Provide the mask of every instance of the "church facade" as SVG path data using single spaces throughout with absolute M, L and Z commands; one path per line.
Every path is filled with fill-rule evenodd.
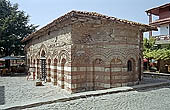
M 156 30 L 156 28 L 151 26 L 134 22 L 107 16 L 93 12 L 72 11 L 58 18 L 44 27 L 28 36 L 21 41 L 26 43 L 25 49 L 27 57 L 27 66 L 36 68 L 32 75 L 37 79 L 46 80 L 61 88 L 73 93 L 74 92 L 79 92 L 84 91 L 106 89 L 116 87 L 132 85 L 137 84 L 141 80 L 142 76 L 143 67 L 142 66 L 142 48 L 143 32 L 151 31 L 152 30 Z

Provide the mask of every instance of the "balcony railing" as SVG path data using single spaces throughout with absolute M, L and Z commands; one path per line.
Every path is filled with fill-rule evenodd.
M 170 40 L 170 35 L 160 35 L 158 36 L 153 36 L 155 37 L 157 41 L 162 40 Z
M 157 39 L 156 40 L 155 44 L 170 44 L 170 35 L 160 35 L 158 36 L 153 36 Z
M 151 25 L 156 26 L 160 26 L 162 24 L 169 24 L 170 22 L 170 17 L 166 18 L 160 19 L 157 19 L 149 23 Z

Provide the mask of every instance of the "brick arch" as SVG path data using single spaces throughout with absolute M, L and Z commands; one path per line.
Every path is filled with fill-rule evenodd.
M 54 57 L 53 62 L 54 65 L 57 66 L 58 60 L 56 57 Z
M 132 59 L 133 62 L 134 60 L 135 64 L 139 63 L 138 62 L 138 56 L 132 53 L 129 53 L 127 56 L 125 62 L 126 60 L 125 64 L 127 65 L 127 61 L 131 59 Z M 136 66 L 137 66 L 138 65 L 136 65 Z
M 135 52 L 130 52 L 130 50 L 127 54 L 126 59 L 126 66 L 127 64 L 127 60 L 131 59 L 132 58 L 136 63 L 138 61 L 139 55 L 135 53 L 138 53 L 134 51 Z
M 56 59 L 58 64 L 59 62 L 58 58 L 59 60 L 58 55 L 50 54 L 52 55 L 48 56 L 48 58 L 51 58 L 52 62 L 53 65 L 54 63 L 54 62 Z
M 53 60 L 53 57 L 49 52 L 46 56 L 48 62 L 48 59 L 50 59 L 52 64 Z
M 36 58 L 39 59 L 40 59 L 41 55 L 40 57 L 40 52 L 39 50 L 36 54 Z
M 46 52 L 44 53 L 47 54 L 48 52 L 48 50 L 46 45 L 44 44 L 42 44 L 40 48 L 40 57 L 42 55 L 42 51 Z
M 42 57 L 45 57 L 46 55 L 46 53 L 43 49 L 40 53 L 41 58 Z
M 58 55 L 58 59 L 61 64 L 63 57 L 67 62 L 71 61 L 71 58 L 68 56 L 70 56 L 68 52 L 69 51 L 63 50 L 62 49 Z
M 53 57 L 51 53 L 51 52 L 48 51 L 46 54 L 46 57 L 52 59 Z
M 93 50 L 89 52 L 89 55 L 91 59 L 91 61 L 93 61 L 97 58 L 101 58 L 102 60 L 106 62 L 108 58 L 108 53 L 104 51 L 106 50 L 103 48 L 99 48 L 97 49 L 91 49 Z
M 92 61 L 92 65 L 96 59 L 102 59 L 104 65 L 105 64 L 107 60 L 107 56 L 106 58 L 103 54 L 95 54 L 94 56 L 90 56 L 90 60 Z
M 71 56 L 68 52 L 67 50 L 61 50 L 58 55 L 59 70 L 58 72 L 60 81 L 59 80 L 60 84 L 58 82 L 58 87 L 59 85 L 62 89 L 66 89 L 69 90 L 70 89 L 68 83 L 71 84 L 71 82 L 69 81 L 71 81 L 70 77 L 71 77 L 69 73 L 70 71 L 71 73 L 71 57 L 70 59 Z
M 126 63 L 125 58 L 126 60 L 126 54 L 123 52 L 118 51 L 114 50 L 109 50 L 108 53 L 108 60 L 109 62 L 112 61 L 113 58 L 116 58 L 121 60 L 123 62 L 121 63 Z
M 138 72 L 137 71 L 137 69 L 139 61 L 138 59 L 139 59 L 138 53 L 137 56 L 135 52 L 129 52 L 127 56 L 125 62 L 126 60 L 125 64 L 127 67 L 127 64 L 128 60 L 132 60 L 134 65 L 133 68 L 134 72 Z M 136 73 L 134 73 L 134 74 L 135 74 Z

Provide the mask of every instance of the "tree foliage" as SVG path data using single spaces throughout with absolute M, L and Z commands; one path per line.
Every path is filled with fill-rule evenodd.
M 155 43 L 155 39 L 153 38 L 149 38 L 151 39 L 144 38 L 143 43 L 144 51 L 153 50 L 155 49 L 155 45 L 154 47 Z
M 155 45 L 155 40 L 156 39 L 152 38 L 148 40 L 147 38 L 144 38 L 143 47 L 144 47 L 144 51 L 143 52 L 144 58 L 152 58 L 156 60 L 166 60 L 170 59 L 170 46 L 165 47 L 167 48 L 162 48 L 158 45 Z
M 29 16 L 24 13 L 26 12 L 18 10 L 18 4 L 11 4 L 9 1 L 5 0 L 0 0 L 0 54 L 5 56 L 13 54 L 16 55 L 23 55 L 24 46 L 25 45 L 20 42 L 23 38 L 24 37 L 35 31 L 35 30 L 37 26 L 32 25 L 34 24 L 29 24 Z
M 166 49 L 161 49 L 155 50 L 145 53 L 145 58 L 152 58 L 156 60 L 166 60 L 170 59 L 170 50 L 165 48 Z

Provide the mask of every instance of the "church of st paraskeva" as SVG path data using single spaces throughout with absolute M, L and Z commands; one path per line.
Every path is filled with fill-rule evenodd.
M 21 41 L 26 44 L 25 48 L 27 60 L 27 66 L 36 68 L 32 75 L 38 80 L 44 80 L 50 82 L 54 85 L 66 90 L 71 93 L 78 92 L 93 90 L 98 90 L 111 88 L 116 87 L 132 85 L 137 84 L 141 80 L 142 76 L 143 68 L 142 64 L 143 62 L 142 58 L 143 32 L 154 30 L 158 29 L 155 27 L 126 20 L 124 20 L 96 13 L 95 12 L 72 11 L 56 19 L 42 28 L 26 37 Z

